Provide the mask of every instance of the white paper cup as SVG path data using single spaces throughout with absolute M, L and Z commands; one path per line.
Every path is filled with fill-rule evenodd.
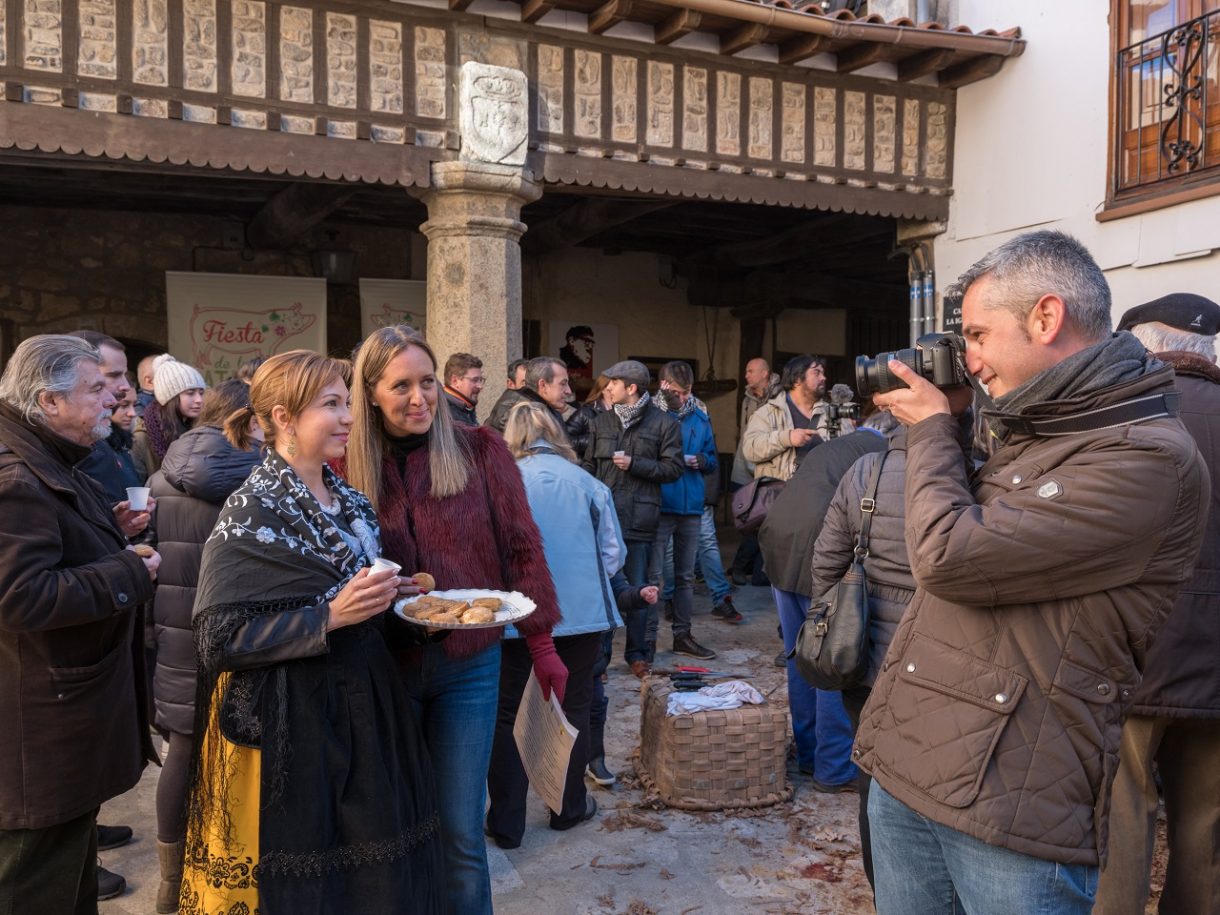
M 140 512 L 147 510 L 148 501 L 150 494 L 150 487 L 130 487 L 126 489 L 130 510 Z
M 697 463 L 697 455 L 693 454 L 684 454 L 684 460 L 686 464 L 691 465 Z
M 621 451 L 615 451 L 613 454 L 614 457 L 624 457 L 627 452 L 619 450 Z
M 397 572 L 401 570 L 401 565 L 383 557 L 380 557 L 374 560 L 370 568 L 370 574 L 376 574 L 388 571 L 392 571 Z

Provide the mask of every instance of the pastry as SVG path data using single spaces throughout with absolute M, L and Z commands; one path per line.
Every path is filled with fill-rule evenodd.
M 487 606 L 480 606 L 477 601 L 473 606 L 462 614 L 461 621 L 464 624 L 475 624 L 490 623 L 495 621 L 495 612 Z
M 460 624 L 461 620 L 457 613 L 448 611 L 438 611 L 424 618 L 424 622 L 431 624 Z
M 412 576 L 412 580 L 415 585 L 423 591 L 430 591 L 435 589 L 436 585 L 435 578 L 430 574 L 426 572 L 417 572 Z
M 501 608 L 502 602 L 500 598 L 494 597 L 476 598 L 470 602 L 472 607 L 481 607 L 490 610 L 493 614 Z
M 154 548 L 146 544 L 138 544 L 133 547 L 134 552 L 143 559 L 151 558 L 155 553 Z

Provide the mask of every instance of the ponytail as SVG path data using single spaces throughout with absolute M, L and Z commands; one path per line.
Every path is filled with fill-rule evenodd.
M 236 410 L 229 414 L 223 425 L 223 431 L 226 438 L 234 447 L 242 451 L 251 450 L 255 444 L 250 432 L 250 422 L 256 415 L 252 407 L 247 405 Z

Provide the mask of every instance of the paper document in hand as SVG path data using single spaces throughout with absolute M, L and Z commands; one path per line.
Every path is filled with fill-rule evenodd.
M 578 731 L 568 721 L 553 690 L 549 701 L 544 699 L 537 677 L 531 674 L 528 679 L 513 728 L 513 733 L 522 764 L 530 784 L 553 812 L 561 812 L 566 776 Z

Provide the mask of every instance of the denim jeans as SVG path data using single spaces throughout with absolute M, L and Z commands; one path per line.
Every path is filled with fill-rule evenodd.
M 501 650 L 498 642 L 469 658 L 453 659 L 445 655 L 443 642 L 425 645 L 421 663 L 408 669 L 403 679 L 414 703 L 434 769 L 441 822 L 449 911 L 472 915 L 492 915 L 491 887 L 483 828 L 487 778 L 497 710 Z
M 696 568 L 702 570 L 703 576 L 711 594 L 713 606 L 720 604 L 730 593 L 731 587 L 724 571 L 715 524 L 713 506 L 705 506 L 701 519 L 696 554 Z M 670 601 L 673 596 L 674 586 L 673 563 L 673 547 L 671 540 L 666 546 L 661 574 L 665 582 L 660 596 L 663 601 Z
M 888 794 L 876 781 L 870 789 L 868 813 L 872 839 L 877 915 L 935 915 L 964 912 L 974 915 L 1087 915 L 1092 911 L 1099 868 L 1087 865 L 1069 865 L 1040 859 L 985 842 L 921 816 Z
M 672 629 L 674 637 L 690 634 L 693 611 L 693 574 L 699 534 L 700 515 L 667 514 L 662 514 L 653 550 L 650 574 L 655 584 L 659 584 L 666 553 L 672 542 L 673 558 L 673 569 L 666 574 L 665 585 L 667 589 L 672 585 L 673 618 Z M 654 604 L 648 611 L 648 640 L 655 645 L 657 626 L 657 609 Z
M 647 643 L 648 612 L 647 608 L 643 608 L 623 612 L 626 640 L 624 655 L 628 663 L 638 660 L 651 661 L 651 655 Z M 648 570 L 652 548 L 652 541 L 626 540 L 626 557 L 623 571 L 631 585 L 638 587 L 648 585 Z
M 824 784 L 839 785 L 854 781 L 857 771 L 850 757 L 853 739 L 850 722 L 840 693 L 815 689 L 801 677 L 792 659 L 787 664 L 788 695 L 799 768 Z M 772 587 L 772 591 L 779 615 L 785 651 L 792 650 L 810 602 L 810 597 Z

